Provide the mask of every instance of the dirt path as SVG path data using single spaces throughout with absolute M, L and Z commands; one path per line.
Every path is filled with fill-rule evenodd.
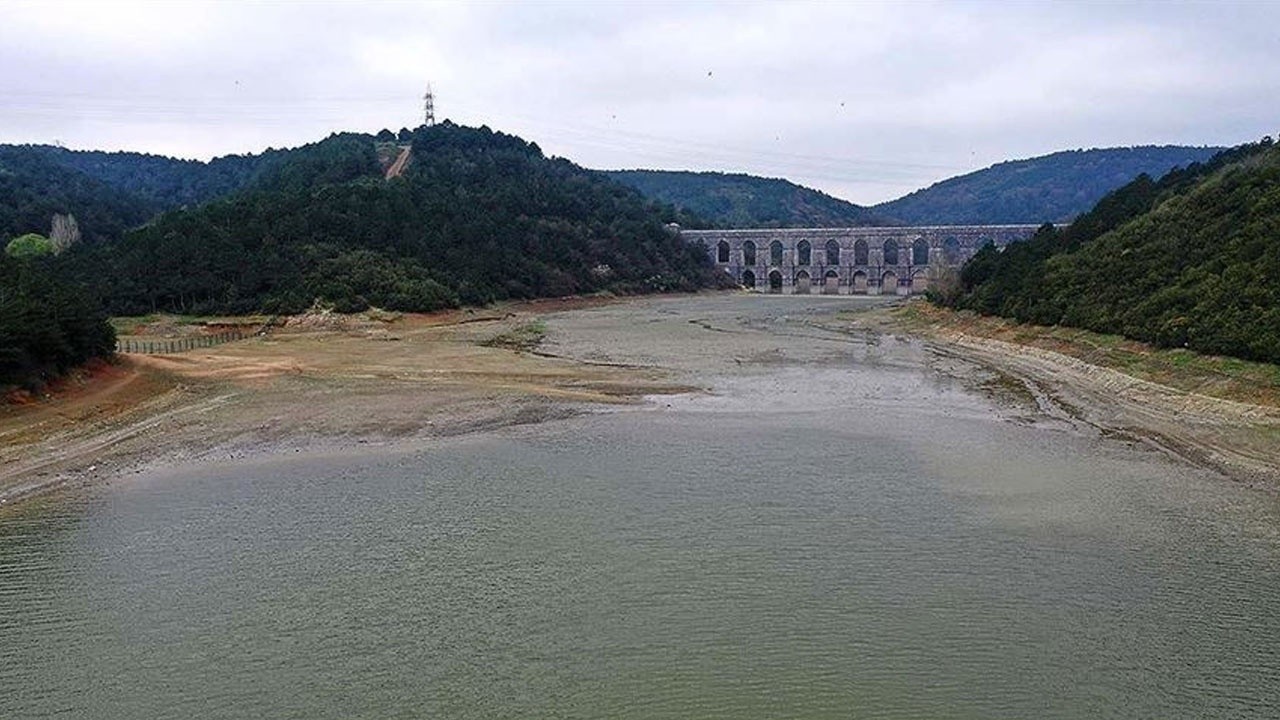
M 393 178 L 398 177 L 404 172 L 410 160 L 411 150 L 411 146 L 405 146 L 396 159 L 386 172 L 385 178 L 389 180 Z

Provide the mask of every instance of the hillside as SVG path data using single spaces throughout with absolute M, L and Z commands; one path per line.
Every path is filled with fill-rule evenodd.
M 78 171 L 113 188 L 136 198 L 161 211 L 196 205 L 228 194 L 249 185 L 264 168 L 281 159 L 288 151 L 272 150 L 256 155 L 229 155 L 206 162 L 179 159 L 142 153 L 124 152 L 80 151 L 48 146 L 32 146 L 32 150 L 40 152 L 60 166 Z
M 1000 163 L 983 170 L 948 179 L 895 200 L 873 206 L 871 212 L 912 225 L 971 224 L 1063 223 L 1088 210 L 1105 195 L 1143 174 L 1158 178 L 1174 168 L 1205 161 L 1223 149 L 1213 147 L 1146 146 L 1140 147 L 1064 151 L 1034 158 Z
M 1280 149 L 1270 139 L 1226 151 L 1206 163 L 1167 174 L 1157 182 L 1144 175 L 1111 194 L 1066 229 L 1043 228 L 1031 241 L 1011 245 L 1003 252 L 983 250 L 963 268 L 957 289 L 938 298 L 949 305 L 1046 325 L 1065 325 L 1125 336 L 1167 347 L 1183 347 L 1202 352 L 1280 363 Z
M 55 163 L 41 148 L 24 146 L 0 146 L 0 247 L 10 239 L 30 232 L 49 235 L 53 214 L 75 214 L 85 240 L 92 242 L 119 238 L 127 228 L 141 224 L 158 210 L 153 204 L 84 173 Z
M 887 224 L 868 209 L 782 179 L 765 178 L 742 174 L 645 170 L 605 171 L 610 177 L 641 192 L 647 197 L 693 214 L 718 228 L 823 227 L 840 227 Z
M 88 242 L 118 240 L 127 229 L 138 226 L 160 212 L 200 204 L 255 185 L 285 161 L 291 151 L 269 150 L 259 155 L 227 156 L 204 162 L 129 152 L 80 151 L 45 145 L 0 145 L 0 241 L 29 232 L 48 233 L 52 214 L 74 214 Z
M 161 310 L 186 313 L 299 312 L 318 299 L 348 312 L 374 305 L 390 309 L 423 310 L 509 298 L 556 296 L 605 290 L 622 293 L 688 290 L 723 283 L 703 249 L 689 245 L 663 226 L 677 217 L 674 210 L 647 202 L 639 193 L 564 160 L 546 158 L 536 145 L 502 133 L 444 123 L 412 132 L 412 161 L 402 176 L 385 181 L 371 135 L 343 134 L 287 152 L 259 171 L 248 188 L 201 206 L 164 214 L 115 243 L 75 248 L 61 259 L 66 273 L 95 288 L 113 315 Z

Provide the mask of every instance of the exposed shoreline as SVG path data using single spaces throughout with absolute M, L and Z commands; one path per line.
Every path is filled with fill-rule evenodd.
M 1054 329 L 1020 325 L 1013 339 L 1008 339 L 1010 323 L 998 319 L 974 318 L 930 307 L 924 314 L 897 312 L 886 322 L 926 339 L 941 351 L 952 353 L 1007 374 L 1075 421 L 1097 429 L 1101 433 L 1129 438 L 1165 453 L 1219 473 L 1239 483 L 1271 493 L 1280 493 L 1280 406 L 1239 400 L 1244 391 L 1236 387 L 1214 387 L 1219 397 L 1187 388 L 1204 387 L 1213 370 L 1185 371 L 1174 379 L 1179 385 L 1157 382 L 1082 358 L 1095 354 L 1091 336 L 1077 343 L 1063 342 Z M 1126 340 L 1127 351 L 1155 355 L 1163 352 Z M 1275 397 L 1275 386 L 1256 387 L 1257 396 L 1270 400 Z M 1137 367 L 1147 373 L 1162 360 L 1158 358 Z M 1222 360 L 1198 356 L 1203 361 Z
M 701 391 L 700 376 L 721 371 L 707 362 L 733 365 L 741 341 L 707 335 L 750 331 L 681 321 L 662 348 L 610 342 L 630 331 L 628 327 L 608 327 L 609 319 L 575 310 L 611 307 L 662 317 L 659 301 L 639 298 L 545 301 L 383 320 L 332 318 L 324 323 L 298 323 L 275 335 L 176 355 L 127 357 L 109 373 L 57 399 L 0 413 L 0 511 L 52 492 L 103 482 L 150 467 L 395 445 L 568 417 L 607 405 L 640 403 L 645 396 Z M 831 330 L 917 337 L 937 354 L 976 364 L 1008 378 L 1047 413 L 1143 444 L 1267 492 L 1280 491 L 1280 408 L 1216 398 L 1141 379 L 1051 350 L 980 335 L 882 309 L 863 309 L 847 317 L 835 304 L 828 315 L 803 321 Z M 558 326 L 556 339 L 595 322 L 598 334 L 585 333 L 568 352 L 554 342 L 537 347 L 547 320 Z M 684 363 L 681 347 L 699 346 L 703 360 Z

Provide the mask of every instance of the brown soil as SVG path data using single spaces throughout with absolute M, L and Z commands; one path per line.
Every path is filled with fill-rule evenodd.
M 490 342 L 557 311 L 606 304 L 608 298 L 579 298 L 419 315 L 303 316 L 266 336 L 177 354 L 131 355 L 74 388 L 37 402 L 0 409 L 0 503 L 69 483 L 78 483 L 148 461 L 196 461 L 296 448 L 454 434 L 476 429 L 580 413 L 584 403 L 628 403 L 644 395 L 688 391 L 659 371 L 601 367 L 562 358 L 548 357 Z
M 1031 399 L 1041 411 L 1184 458 L 1256 487 L 1280 489 L 1280 411 L 1269 378 L 1275 368 L 1153 351 L 1104 337 L 1077 336 L 1055 328 L 1012 327 L 933 309 L 921 302 L 844 314 L 836 304 L 826 313 L 751 319 L 740 316 L 733 302 L 710 301 L 716 314 L 692 316 L 679 299 L 619 303 L 609 298 L 571 298 L 417 315 L 379 313 L 343 316 L 317 310 L 290 320 L 269 335 L 178 354 L 127 357 L 117 366 L 102 366 L 67 382 L 51 396 L 0 408 L 0 505 L 66 485 L 89 483 L 152 463 L 190 463 L 296 450 L 339 451 L 349 446 L 441 436 L 571 415 L 594 405 L 635 402 L 644 395 L 685 392 L 709 376 L 784 357 L 790 362 L 820 361 L 828 331 L 871 340 L 903 333 L 923 337 L 938 370 L 994 378 L 990 392 Z M 902 362 L 929 362 L 915 354 Z M 558 313 L 591 308 L 591 313 Z
M 385 177 L 388 180 L 400 176 L 404 171 L 410 161 L 411 151 L 411 147 L 406 146 L 401 149 L 399 154 L 391 166 L 387 169 Z

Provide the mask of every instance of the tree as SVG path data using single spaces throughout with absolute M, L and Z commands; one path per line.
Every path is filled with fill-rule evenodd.
M 6 247 L 5 254 L 15 258 L 32 258 L 44 255 L 54 254 L 55 250 L 51 241 L 43 236 L 33 233 L 28 233 L 11 240 Z

